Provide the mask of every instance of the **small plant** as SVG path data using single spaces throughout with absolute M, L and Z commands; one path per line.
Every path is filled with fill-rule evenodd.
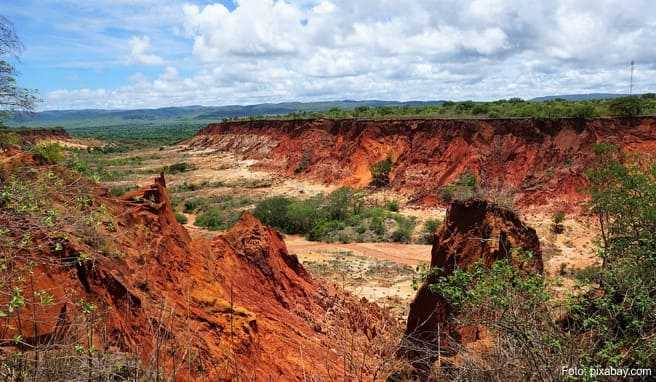
M 175 214 L 176 220 L 178 222 L 181 224 L 187 224 L 188 220 L 187 216 L 182 213 L 179 213 L 179 212 Z
M 138 188 L 137 187 L 136 185 L 122 185 L 118 186 L 115 186 L 110 189 L 110 193 L 112 196 L 119 197 L 134 189 Z
M 454 200 L 466 200 L 474 197 L 479 194 L 479 189 L 476 177 L 468 170 L 463 173 L 460 176 L 456 181 L 440 189 L 439 194 L 441 200 L 448 203 Z
M 54 164 L 61 162 L 64 158 L 63 150 L 62 146 L 57 143 L 51 142 L 46 142 L 35 145 L 32 149 L 32 153 L 43 160 L 47 163 Z
M 198 215 L 194 223 L 194 225 L 212 230 L 221 230 L 228 229 L 238 221 L 242 213 L 238 211 L 230 210 L 224 210 L 216 207 L 212 207 Z
M 392 168 L 393 164 L 392 158 L 388 156 L 387 158 L 383 160 L 376 163 L 370 167 L 370 171 L 372 175 L 372 179 L 370 185 L 374 187 L 384 187 L 389 185 L 389 174 Z
M 390 211 L 397 212 L 399 211 L 399 204 L 398 202 L 393 200 L 394 201 L 390 201 L 386 202 L 385 207 L 386 209 Z
M 162 171 L 167 174 L 174 174 L 186 172 L 190 171 L 195 169 L 195 166 L 185 162 L 180 162 L 169 166 L 163 167 Z
M 439 219 L 428 219 L 424 224 L 423 230 L 421 238 L 421 242 L 425 244 L 432 244 L 434 236 L 437 230 L 442 223 Z
M 551 229 L 553 233 L 558 234 L 563 233 L 564 231 L 564 227 L 563 222 L 565 218 L 565 213 L 562 211 L 557 211 L 552 217 L 552 224 Z

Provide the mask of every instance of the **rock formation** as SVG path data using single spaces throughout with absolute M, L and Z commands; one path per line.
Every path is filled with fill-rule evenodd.
M 259 160 L 259 166 L 290 176 L 299 176 L 327 183 L 366 187 L 371 180 L 370 165 L 389 157 L 394 161 L 390 177 L 390 187 L 417 202 L 429 205 L 438 203 L 438 191 L 468 170 L 474 174 L 485 189 L 515 195 L 519 206 L 553 205 L 554 209 L 575 208 L 585 197 L 581 189 L 586 185 L 583 173 L 593 159 L 593 143 L 602 142 L 616 143 L 628 151 L 656 154 L 656 118 L 639 118 L 555 119 L 551 120 L 517 119 L 489 119 L 456 120 L 442 119 L 375 120 L 327 120 L 265 120 L 230 122 L 209 125 L 187 143 L 193 147 L 209 147 L 232 152 Z
M 456 268 L 465 269 L 481 260 L 487 267 L 497 260 L 509 259 L 512 265 L 533 272 L 542 272 L 543 266 L 539 240 L 535 230 L 524 225 L 518 217 L 511 211 L 480 200 L 463 201 L 456 201 L 449 206 L 444 224 L 435 235 L 431 255 L 431 268 L 438 267 L 443 271 L 438 274 L 431 273 L 420 288 L 410 308 L 405 336 L 400 354 L 407 358 L 420 373 L 426 373 L 432 366 L 438 351 L 438 340 L 442 341 L 442 347 L 446 348 L 447 337 L 460 338 L 459 328 L 450 325 L 448 318 L 453 309 L 443 297 L 429 289 L 429 285 L 435 283 L 438 277 L 452 274 Z M 530 260 L 518 259 L 513 249 L 520 249 L 533 252 Z
M 39 225 L 41 220 L 15 206 L 11 195 L 0 203 L 0 225 L 3 229 L 0 244 L 1 266 L 9 266 L 14 277 L 3 279 L 0 307 L 8 306 L 12 289 L 26 301 L 0 316 L 0 339 L 21 338 L 15 342 L 0 342 L 0 354 L 11 348 L 27 351 L 38 345 L 44 351 L 54 344 L 79 343 L 86 349 L 92 346 L 98 351 L 135 355 L 145 364 L 176 380 L 327 380 L 343 372 L 343 367 L 325 319 L 339 300 L 356 306 L 355 299 L 313 281 L 295 256 L 289 254 L 280 234 L 261 223 L 247 211 L 233 228 L 211 239 L 192 239 L 186 230 L 177 222 L 161 175 L 151 186 L 131 192 L 118 199 L 109 196 L 107 190 L 58 167 L 40 170 L 28 154 L 11 151 L 0 156 L 0 188 L 15 189 L 21 180 L 33 176 L 34 190 L 40 190 L 40 179 L 45 179 L 44 192 L 50 187 L 69 187 L 46 195 L 54 202 L 48 207 L 58 212 L 53 224 Z M 368 316 L 365 308 L 352 311 L 353 336 L 360 330 L 368 336 L 375 335 L 376 315 Z M 8 243 L 19 243 L 29 229 L 31 245 L 22 248 Z M 39 303 L 37 296 L 52 296 L 50 304 Z

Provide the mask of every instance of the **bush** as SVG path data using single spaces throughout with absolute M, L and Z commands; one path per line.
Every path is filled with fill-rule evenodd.
M 198 215 L 194 223 L 194 225 L 212 230 L 221 230 L 228 229 L 238 221 L 242 214 L 242 211 L 228 210 L 224 210 L 217 207 L 212 207 Z
M 320 212 L 318 203 L 313 199 L 302 201 L 294 201 L 288 204 L 285 216 L 287 221 L 285 224 L 285 232 L 291 234 L 303 234 L 310 231 L 319 217 Z
M 187 224 L 188 220 L 187 216 L 179 212 L 175 214 L 176 220 L 181 224 Z
M 434 235 L 437 231 L 442 222 L 437 219 L 428 219 L 424 224 L 423 230 L 421 238 L 421 242 L 428 244 L 432 244 Z
M 390 211 L 397 212 L 399 211 L 399 203 L 396 201 L 389 201 L 385 204 L 385 208 Z
M 389 174 L 392 168 L 393 163 L 391 157 L 388 156 L 387 158 L 383 160 L 376 163 L 370 167 L 370 171 L 372 175 L 372 179 L 370 185 L 374 187 L 386 187 L 389 183 Z
M 611 114 L 618 116 L 636 116 L 640 114 L 642 110 L 642 103 L 639 97 L 631 96 L 629 97 L 622 97 L 611 100 L 608 107 Z
M 64 158 L 63 150 L 62 146 L 57 143 L 51 142 L 46 142 L 35 145 L 32 149 L 32 153 L 39 157 L 48 163 L 53 164 L 61 162 Z
M 287 215 L 288 208 L 291 203 L 290 199 L 282 197 L 274 197 L 272 198 L 266 199 L 257 204 L 253 214 L 256 217 L 264 224 L 278 228 L 288 233 L 290 227 Z
M 561 211 L 558 211 L 553 215 L 552 220 L 554 224 L 560 224 L 564 221 L 565 217 L 565 213 Z
M 132 190 L 137 188 L 137 186 L 135 185 L 122 185 L 120 186 L 115 186 L 110 189 L 110 194 L 113 196 L 118 197 L 123 195 Z
M 21 140 L 19 135 L 17 133 L 5 131 L 0 130 L 0 148 L 10 146 L 15 146 L 20 145 Z
M 194 169 L 196 168 L 192 165 L 185 162 L 180 162 L 169 166 L 163 167 L 162 171 L 167 174 L 174 174 L 186 172 Z
M 440 199 L 447 203 L 448 203 L 454 200 L 465 200 L 474 197 L 478 194 L 478 187 L 476 178 L 468 169 L 454 182 L 440 189 L 439 194 Z
M 195 212 L 201 208 L 206 206 L 210 203 L 209 202 L 206 198 L 191 198 L 193 199 L 188 199 L 184 201 L 183 207 L 183 211 L 186 213 L 191 213 Z

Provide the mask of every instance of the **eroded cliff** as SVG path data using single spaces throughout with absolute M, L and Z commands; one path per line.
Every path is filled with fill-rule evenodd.
M 519 206 L 550 206 L 554 209 L 576 209 L 585 198 L 583 189 L 586 185 L 584 172 L 594 158 L 593 145 L 600 142 L 615 143 L 627 151 L 656 155 L 656 118 L 616 118 L 535 120 L 531 119 L 451 120 L 447 119 L 369 120 L 264 120 L 229 122 L 209 125 L 187 143 L 193 147 L 212 148 L 233 152 L 259 161 L 258 166 L 290 176 L 298 176 L 326 183 L 366 187 L 371 180 L 370 166 L 388 157 L 394 162 L 390 175 L 390 187 L 417 202 L 430 205 L 440 203 L 438 196 L 440 189 L 459 178 L 466 171 L 471 171 L 488 192 L 510 194 Z

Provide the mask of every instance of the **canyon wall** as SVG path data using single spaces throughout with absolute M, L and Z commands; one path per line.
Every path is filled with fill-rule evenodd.
M 638 118 L 612 118 L 539 120 L 527 119 L 481 119 L 459 120 L 452 119 L 342 120 L 317 119 L 311 120 L 257 120 L 210 124 L 187 143 L 194 148 L 211 148 L 233 152 L 259 161 L 257 166 L 289 176 L 296 176 L 325 183 L 363 187 L 371 181 L 370 165 L 389 157 L 394 161 L 390 176 L 390 188 L 407 196 L 411 202 L 427 205 L 439 204 L 439 190 L 470 170 L 487 191 L 511 196 L 517 205 L 547 207 L 554 209 L 577 209 L 585 197 L 582 189 L 586 186 L 584 172 L 594 159 L 593 144 L 601 142 L 615 143 L 628 151 L 652 155 L 656 153 L 656 119 L 652 117 Z

